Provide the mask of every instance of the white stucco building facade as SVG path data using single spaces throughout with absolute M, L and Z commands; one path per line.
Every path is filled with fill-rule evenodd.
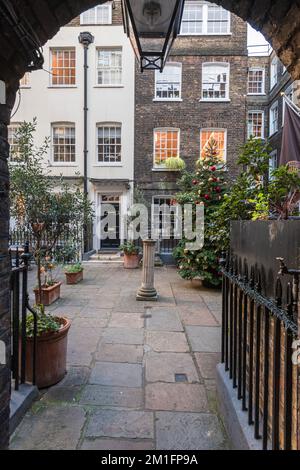
M 95 204 L 96 217 L 94 227 L 94 237 L 93 248 L 97 250 L 116 247 L 124 236 L 123 216 L 131 201 L 133 189 L 134 167 L 134 149 L 135 59 L 131 45 L 124 32 L 119 13 L 114 13 L 113 8 L 120 8 L 119 2 L 106 2 L 107 11 L 94 9 L 89 11 L 89 15 L 74 20 L 71 25 L 61 28 L 57 35 L 44 46 L 44 69 L 25 76 L 20 89 L 20 101 L 17 99 L 11 124 L 10 143 L 13 144 L 14 130 L 21 122 L 37 119 L 36 145 L 41 145 L 46 136 L 50 137 L 51 143 L 46 160 L 52 176 L 62 175 L 71 181 L 81 182 L 84 175 L 84 49 L 78 38 L 80 33 L 87 31 L 93 35 L 95 41 L 88 47 L 87 114 L 87 176 L 89 197 Z M 111 202 L 117 209 L 120 230 L 117 239 L 113 244 L 109 241 L 100 240 L 98 226 L 102 203 Z M 89 24 L 103 22 L 109 24 Z

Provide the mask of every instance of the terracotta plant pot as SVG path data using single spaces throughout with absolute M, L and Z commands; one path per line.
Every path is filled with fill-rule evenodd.
M 34 289 L 36 304 L 43 304 L 44 306 L 48 306 L 52 304 L 58 299 L 60 298 L 60 288 L 62 284 L 60 281 L 52 286 L 48 287 L 43 287 L 42 290 L 42 299 L 40 299 L 39 293 L 39 289 Z
M 54 385 L 63 379 L 66 373 L 67 340 L 67 335 L 71 324 L 70 320 L 64 318 L 60 318 L 61 328 L 58 332 L 47 333 L 37 338 L 36 369 L 36 384 L 38 388 L 45 388 Z M 26 379 L 28 382 L 32 382 L 32 366 L 33 340 L 28 337 L 26 345 Z
M 137 254 L 128 254 L 124 253 L 124 268 L 127 269 L 135 269 L 139 267 L 140 256 Z
M 75 273 L 69 273 L 67 272 L 65 273 L 66 277 L 66 283 L 69 285 L 73 285 L 78 283 L 83 280 L 83 270 L 80 271 Z

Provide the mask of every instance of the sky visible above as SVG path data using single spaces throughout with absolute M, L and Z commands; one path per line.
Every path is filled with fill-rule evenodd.
M 269 44 L 268 43 L 264 37 L 260 32 L 258 32 L 249 25 L 248 26 L 248 41 L 249 53 L 252 54 L 260 54 L 264 55 L 269 53 L 268 48 Z

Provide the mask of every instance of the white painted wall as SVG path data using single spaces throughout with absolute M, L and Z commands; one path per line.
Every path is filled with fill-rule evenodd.
M 33 72 L 30 76 L 30 88 L 21 88 L 21 102 L 19 110 L 13 118 L 12 122 L 28 121 L 36 117 L 38 123 L 36 137 L 36 145 L 41 144 L 45 136 L 50 136 L 51 128 L 51 122 L 64 121 L 75 122 L 76 130 L 76 164 L 51 164 L 51 173 L 56 175 L 61 173 L 65 176 L 73 176 L 77 173 L 83 174 L 83 98 L 84 86 L 83 63 L 83 47 L 78 41 L 79 32 L 90 31 L 95 38 L 95 42 L 89 47 L 88 96 L 88 146 L 89 150 L 88 163 L 88 177 L 103 179 L 126 179 L 133 180 L 134 166 L 133 162 L 134 154 L 134 54 L 129 41 L 125 34 L 122 26 L 100 26 L 63 27 L 56 36 L 45 45 L 44 50 L 45 63 L 44 70 Z M 97 162 L 96 149 L 96 122 L 122 122 L 122 163 L 117 166 L 102 166 Z M 121 87 L 96 86 L 96 49 L 101 46 L 122 47 L 123 69 L 123 82 Z M 50 47 L 76 47 L 76 87 L 50 87 L 50 75 L 45 70 L 50 70 Z M 51 163 L 51 149 L 47 158 Z

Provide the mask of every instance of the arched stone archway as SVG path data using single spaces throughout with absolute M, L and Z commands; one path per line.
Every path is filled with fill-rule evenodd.
M 9 180 L 7 166 L 8 149 L 7 136 L 7 125 L 10 119 L 10 115 L 19 81 L 25 72 L 30 59 L 30 53 L 53 37 L 61 26 L 66 24 L 80 13 L 98 4 L 104 3 L 105 0 L 25 0 L 0 0 L 0 79 L 6 83 L 7 89 L 6 102 L 0 102 L 0 342 L 4 342 L 6 346 L 6 363 L 0 364 L 0 449 L 8 446 L 9 405 L 10 395 L 10 371 L 8 366 L 10 358 L 10 333 L 8 281 L 9 271 L 9 263 L 7 250 L 8 242 L 8 200 Z M 256 29 L 262 32 L 291 74 L 296 79 L 300 78 L 300 0 L 209 0 L 224 7 L 247 21 Z M 11 15 L 5 15 L 6 7 L 11 7 Z

